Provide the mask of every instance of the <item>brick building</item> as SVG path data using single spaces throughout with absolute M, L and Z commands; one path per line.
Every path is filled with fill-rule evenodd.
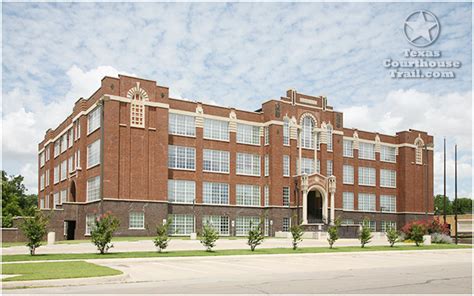
M 389 226 L 402 227 L 406 221 L 432 215 L 433 207 L 433 137 L 422 131 L 410 130 L 387 135 L 343 127 L 343 114 L 329 106 L 326 97 L 304 95 L 290 89 L 280 100 L 267 100 L 260 109 L 253 112 L 170 98 L 168 87 L 159 86 L 153 81 L 119 75 L 119 78 L 104 77 L 98 90 L 88 99 L 81 98 L 75 104 L 72 112 L 55 130 L 49 129 L 39 147 L 39 207 L 52 212 L 50 229 L 70 239 L 86 237 L 90 232 L 90 223 L 100 213 L 111 212 L 121 220 L 118 235 L 153 235 L 158 224 L 168 217 L 172 218 L 172 234 L 185 235 L 200 230 L 204 221 L 210 222 L 223 235 L 246 235 L 251 221 L 253 226 L 261 221 L 266 234 L 273 235 L 278 231 L 285 231 L 300 219 L 308 230 L 322 230 L 338 216 L 347 225 L 360 223 L 366 217 L 375 231 L 383 231 Z

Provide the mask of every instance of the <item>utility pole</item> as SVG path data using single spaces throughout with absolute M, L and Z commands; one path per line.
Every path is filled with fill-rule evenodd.
M 457 143 L 455 146 L 455 197 L 454 204 L 455 222 L 455 244 L 458 244 L 458 229 L 457 204 Z
M 425 175 L 424 182 L 425 186 L 424 187 L 424 192 L 425 214 L 425 219 L 429 218 L 428 217 L 428 188 L 429 184 L 428 171 L 428 146 L 426 143 L 424 146 L 425 157 L 424 155 L 425 160 L 424 175 Z
M 444 180 L 443 178 L 444 182 L 443 201 L 443 205 L 444 203 L 443 210 L 443 221 L 445 225 L 446 223 L 446 211 L 447 206 L 446 187 L 446 138 L 444 138 Z

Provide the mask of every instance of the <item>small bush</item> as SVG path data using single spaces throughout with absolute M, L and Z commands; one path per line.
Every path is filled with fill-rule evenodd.
M 261 229 L 260 225 L 259 225 L 256 227 L 252 227 L 252 223 L 250 221 L 250 228 L 248 236 L 248 244 L 250 247 L 252 252 L 253 251 L 254 251 L 256 247 L 262 243 L 264 239 L 264 236 Z
M 101 254 L 105 254 L 109 249 L 113 247 L 113 244 L 111 244 L 111 239 L 112 241 L 113 234 L 119 226 L 119 220 L 114 216 L 108 213 L 102 215 L 95 220 L 95 227 L 91 232 L 91 236 L 92 242 L 98 249 Z
M 338 230 L 340 225 L 340 221 L 337 219 L 336 218 L 335 225 L 330 226 L 328 229 L 328 237 L 327 239 L 331 249 L 333 248 L 333 244 L 339 239 Z
M 361 243 L 361 247 L 364 248 L 364 246 L 370 242 L 373 236 L 371 233 L 371 229 L 370 229 L 368 220 L 364 220 L 362 224 L 362 228 L 359 234 L 359 239 Z
M 302 241 L 302 237 L 304 233 L 303 231 L 303 227 L 299 224 L 297 225 L 293 225 L 290 229 L 292 236 L 292 242 L 293 250 L 296 250 L 298 246 L 298 244 Z
M 158 225 L 156 231 L 157 235 L 153 241 L 155 246 L 158 248 L 158 252 L 161 252 L 166 249 L 170 240 L 169 233 L 168 235 L 169 229 L 169 225 L 171 224 L 171 220 L 169 219 L 162 225 Z
M 414 241 L 417 247 L 418 246 L 424 241 L 423 236 L 425 235 L 426 231 L 423 226 L 424 225 L 419 224 L 415 224 L 412 226 L 411 233 L 411 237 L 410 239 Z
M 219 235 L 217 231 L 210 224 L 206 223 L 207 224 L 203 225 L 203 230 L 202 237 L 200 241 L 206 248 L 206 251 L 210 252 L 215 245 L 215 242 L 219 239 Z
M 438 233 L 449 235 L 450 233 L 449 227 L 448 224 L 445 224 L 441 223 L 437 217 L 431 219 L 421 220 L 412 221 L 404 225 L 400 232 L 404 235 L 403 236 L 404 240 L 413 240 L 412 237 L 412 232 L 413 226 L 418 225 L 422 227 L 425 231 L 425 233 L 429 234 Z
M 432 233 L 431 235 L 431 239 L 432 243 L 445 244 L 452 244 L 453 242 L 452 238 L 448 235 L 441 233 Z
M 399 234 L 397 230 L 393 228 L 389 228 L 387 232 L 386 231 L 386 236 L 388 241 L 390 245 L 390 247 L 393 247 L 395 243 L 399 241 Z
M 46 228 L 48 223 L 48 218 L 40 211 L 36 211 L 32 217 L 25 217 L 23 222 L 20 226 L 20 228 L 27 239 L 26 245 L 28 246 L 30 251 L 30 255 L 34 255 L 37 248 L 41 246 L 41 241 L 47 232 Z

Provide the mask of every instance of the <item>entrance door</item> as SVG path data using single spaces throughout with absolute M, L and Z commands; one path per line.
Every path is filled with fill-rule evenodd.
M 65 221 L 66 223 L 66 240 L 73 240 L 75 239 L 75 235 L 76 221 Z
M 322 196 L 319 191 L 309 191 L 307 197 L 307 206 L 308 204 L 307 213 L 307 217 L 308 223 L 322 223 Z

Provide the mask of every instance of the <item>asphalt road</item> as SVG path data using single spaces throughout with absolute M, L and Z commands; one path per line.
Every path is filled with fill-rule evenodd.
M 55 287 L 45 288 L 9 290 L 3 293 L 41 293 L 50 294 L 59 293 L 70 294 L 79 293 L 84 294 L 95 293 L 117 294 L 150 293 L 265 293 L 356 293 L 360 294 L 381 293 L 390 293 L 403 294 L 407 293 L 452 294 L 457 293 L 472 294 L 472 250 L 444 250 L 442 251 L 415 251 L 326 254 L 220 257 L 98 260 L 89 261 L 121 270 L 127 274 L 127 279 L 119 283 L 87 285 L 87 279 L 82 286 Z

